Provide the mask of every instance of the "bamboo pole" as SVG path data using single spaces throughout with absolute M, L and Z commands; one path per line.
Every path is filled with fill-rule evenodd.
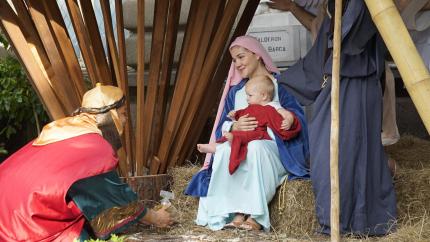
M 339 191 L 339 171 L 338 167 L 339 151 L 339 94 L 340 65 L 341 43 L 341 26 L 342 4 L 342 0 L 335 0 L 335 7 L 334 32 L 333 54 L 332 76 L 331 99 L 331 126 L 330 149 L 330 170 L 331 204 L 330 212 L 331 230 L 331 241 L 340 242 L 339 221 L 339 216 L 340 212 L 339 203 L 340 198 Z
M 364 0 L 367 6 L 374 22 L 398 68 L 404 83 L 427 130 L 430 134 L 430 107 L 429 103 L 430 91 L 430 77 L 429 72 L 423 62 L 401 18 L 399 13 L 392 0 L 380 0 L 376 1 L 372 0 Z

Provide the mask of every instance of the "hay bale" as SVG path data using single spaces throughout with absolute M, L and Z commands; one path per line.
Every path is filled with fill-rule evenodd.
M 270 205 L 270 215 L 273 228 L 277 233 L 284 234 L 295 237 L 308 237 L 314 234 L 319 227 L 315 213 L 315 204 L 311 181 L 305 180 L 288 181 L 286 180 L 278 190 Z
M 408 169 L 400 170 L 395 181 L 395 189 L 397 194 L 399 224 L 403 225 L 414 224 L 422 220 L 424 216 L 429 217 L 430 209 L 430 168 L 420 170 Z
M 196 217 L 198 205 L 198 199 L 193 197 L 184 195 L 184 191 L 186 187 L 191 179 L 193 175 L 199 171 L 200 167 L 196 166 L 184 166 L 182 167 L 177 167 L 170 169 L 169 173 L 173 178 L 173 184 L 171 184 L 171 189 L 175 196 L 175 199 L 173 199 L 172 204 L 177 210 L 176 220 L 178 221 L 178 226 L 175 227 L 169 232 L 175 234 L 183 234 L 188 231 L 196 225 L 194 221 Z
M 404 136 L 395 144 L 384 148 L 390 157 L 396 160 L 398 168 L 413 169 L 417 169 L 430 168 L 430 141 L 422 139 L 412 136 Z

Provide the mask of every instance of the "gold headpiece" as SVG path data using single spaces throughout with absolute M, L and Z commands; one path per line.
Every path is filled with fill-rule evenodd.
M 97 83 L 95 87 L 85 93 L 83 97 L 82 106 L 75 111 L 72 117 L 69 117 L 54 121 L 46 125 L 37 139 L 33 143 L 33 145 L 44 145 L 66 139 L 89 133 L 97 133 L 102 135 L 102 131 L 99 129 L 96 114 L 103 114 L 109 112 L 117 129 L 119 134 L 122 134 L 123 128 L 116 109 L 120 107 L 124 104 L 125 100 L 124 94 L 120 88 L 112 86 L 104 85 Z

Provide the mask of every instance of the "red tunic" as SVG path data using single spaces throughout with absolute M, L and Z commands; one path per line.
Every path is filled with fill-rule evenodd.
M 294 120 L 289 130 L 281 129 L 281 125 L 283 120 L 282 116 L 277 112 L 275 108 L 269 105 L 264 106 L 255 104 L 247 106 L 247 108 L 236 111 L 235 118 L 237 120 L 242 116 L 247 114 L 251 117 L 255 117 L 258 122 L 258 125 L 256 129 L 252 131 L 232 131 L 233 137 L 231 148 L 229 168 L 230 174 L 233 174 L 240 164 L 241 161 L 245 160 L 247 152 L 247 146 L 250 141 L 254 140 L 271 139 L 267 132 L 267 127 L 271 128 L 274 133 L 281 137 L 281 139 L 286 140 L 293 138 L 298 135 L 301 130 L 301 126 L 296 116 L 292 113 Z M 223 142 L 228 141 L 224 136 L 216 142 Z
M 118 160 L 110 144 L 98 134 L 87 134 L 42 146 L 33 146 L 31 142 L 12 155 L 0 165 L 0 202 L 1 206 L 0 213 L 0 241 L 72 241 L 80 235 L 85 219 L 82 213 L 73 201 L 66 202 L 66 195 L 69 188 L 75 181 L 107 172 L 116 168 Z

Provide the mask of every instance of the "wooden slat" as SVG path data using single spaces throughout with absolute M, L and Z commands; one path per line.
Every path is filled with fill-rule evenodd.
M 55 73 L 50 62 L 41 40 L 37 32 L 26 5 L 22 0 L 12 0 L 15 9 L 18 15 L 17 23 L 29 46 L 30 50 L 33 54 L 37 63 L 41 66 L 41 71 L 45 76 L 51 86 L 51 80 L 55 79 Z M 59 99 L 59 101 L 64 113 L 66 114 L 64 106 Z M 38 92 L 37 88 L 33 89 Z M 56 96 L 58 96 L 53 89 Z
M 209 27 L 205 28 L 202 34 L 202 37 L 199 43 L 199 48 L 196 60 L 194 64 L 189 88 L 188 93 L 193 93 L 198 85 L 197 84 L 198 79 L 201 73 L 202 67 L 206 57 L 206 53 L 207 53 L 212 40 L 211 37 L 217 32 L 217 28 L 210 28 L 215 26 L 217 18 L 224 9 L 224 1 L 212 1 L 208 3 L 207 9 L 212 9 L 209 11 L 205 21 L 205 26 Z M 192 95 L 187 95 L 184 100 L 181 115 L 178 121 L 178 123 L 184 119 L 185 119 L 184 115 L 194 115 L 189 113 L 184 113 L 187 111 Z M 172 147 L 172 153 L 179 150 L 175 142 Z
M 122 4 L 122 0 L 115 0 L 116 21 L 117 27 L 118 46 L 119 62 L 119 69 L 121 82 L 120 83 L 120 87 L 123 91 L 126 98 L 127 120 L 124 132 L 125 140 L 125 145 L 128 161 L 128 169 L 130 174 L 133 174 L 135 165 L 134 162 L 134 158 L 133 139 L 134 141 L 133 129 L 131 121 L 130 104 L 128 81 L 127 69 L 126 58 L 126 53 L 124 32 L 123 9 Z
M 157 154 L 161 162 L 160 167 L 163 171 L 167 165 L 167 161 L 168 153 L 171 147 L 173 140 L 175 137 L 178 129 L 177 124 L 179 118 L 181 114 L 181 110 L 184 98 L 187 92 L 190 76 L 194 63 L 197 52 L 197 48 L 193 48 L 197 46 L 200 40 L 200 36 L 203 30 L 204 22 L 200 20 L 204 19 L 208 10 L 206 1 L 199 1 L 196 1 L 198 5 L 193 12 L 190 12 L 190 16 L 188 20 L 188 24 L 192 24 L 192 28 L 187 29 L 186 35 L 191 35 L 189 40 L 188 47 L 181 57 L 181 64 L 179 68 L 175 90 L 173 96 L 166 126 L 163 131 L 163 134 L 161 144 Z
M 202 68 L 204 62 L 212 39 L 211 38 L 213 32 L 217 32 L 213 28 L 215 24 L 216 18 L 218 16 L 218 12 L 221 12 L 224 6 L 221 1 L 212 1 L 207 4 L 206 8 L 210 9 L 207 14 L 206 19 L 202 20 L 206 26 L 201 34 L 201 38 L 197 46 L 194 47 L 198 49 L 195 62 L 194 63 L 189 84 L 188 93 L 192 93 L 195 89 L 197 85 L 196 84 L 200 75 Z M 181 110 L 181 114 L 179 120 L 182 120 L 184 114 L 189 104 L 192 95 L 187 95 L 184 97 L 183 104 Z
M 102 78 L 96 81 L 101 83 L 111 85 L 113 84 L 111 72 L 108 65 L 107 60 L 103 46 L 103 43 L 101 39 L 100 32 L 98 28 L 98 24 L 96 18 L 92 4 L 92 1 L 84 0 L 80 0 L 81 9 L 82 15 L 84 19 L 85 25 L 88 30 L 90 40 L 93 51 L 94 58 L 96 63 L 96 67 L 98 68 Z M 105 2 L 110 2 L 105 0 L 101 0 L 100 3 Z
M 109 1 L 100 0 L 100 3 L 104 21 L 104 26 L 107 43 L 110 63 L 118 86 L 123 87 L 125 86 L 123 82 L 122 77 L 120 71 L 120 66 L 117 46 L 115 40 L 112 21 L 110 5 Z M 123 154 L 120 160 L 121 165 L 122 163 L 123 170 L 128 169 L 127 172 L 132 170 L 129 160 L 127 158 L 127 154 Z M 126 147 L 127 143 L 124 138 L 122 140 L 123 146 Z
M 143 112 L 145 96 L 144 89 L 145 89 L 144 74 L 145 63 L 144 54 L 145 30 L 144 5 L 144 1 L 138 1 L 137 8 L 138 6 L 137 25 L 137 41 L 138 39 L 137 48 L 137 78 L 136 82 L 137 86 L 137 99 L 136 132 L 136 171 L 135 175 L 143 175 L 144 164 L 143 151 L 143 122 L 144 118 L 143 116 L 144 112 Z
M 170 0 L 168 17 L 167 24 L 166 37 L 162 60 L 163 60 L 163 64 L 160 71 L 160 77 L 158 95 L 158 99 L 155 112 L 154 123 L 154 132 L 153 138 L 154 142 L 154 150 L 158 151 L 161 140 L 162 130 L 163 130 L 166 111 L 167 110 L 168 90 L 170 83 L 176 43 L 179 21 L 182 0 Z
M 81 99 L 86 90 L 82 72 L 80 68 L 79 62 L 75 53 L 74 48 L 71 41 L 69 36 L 62 16 L 57 4 L 49 3 L 47 1 L 43 1 L 44 7 L 49 19 L 50 19 L 50 24 L 57 41 L 57 46 L 59 46 L 59 50 L 63 56 L 63 60 L 65 63 L 72 81 L 79 96 L 79 100 L 81 101 Z
M 77 0 L 65 0 L 68 10 L 73 27 L 77 37 L 82 56 L 86 65 L 87 70 L 90 80 L 94 86 L 98 81 L 102 80 L 102 76 L 98 67 L 97 66 L 95 58 L 93 53 L 94 53 L 88 32 L 87 28 L 85 26 L 80 10 Z
M 24 36 L 29 44 L 37 51 L 37 55 L 40 56 L 40 60 L 47 70 L 48 76 L 54 75 L 48 58 L 45 50 L 38 34 L 36 30 L 27 8 L 23 0 L 12 0 L 13 4 L 18 16 L 17 22 L 19 23 L 19 27 L 23 33 Z
M 66 116 L 66 115 L 59 101 L 49 83 L 49 81 L 41 68 L 45 68 L 40 64 L 38 63 L 32 53 L 23 33 L 19 27 L 18 19 L 10 5 L 4 0 L 0 0 L 0 26 L 2 29 L 18 58 L 21 63 L 25 68 L 27 75 L 33 86 L 39 95 L 39 97 L 43 104 L 51 119 L 58 119 Z
M 180 126 L 178 133 L 178 139 L 175 139 L 175 150 L 173 150 L 173 154 L 169 158 L 168 163 L 169 167 L 174 166 L 178 158 L 178 154 L 185 140 L 195 114 L 199 106 L 204 93 L 207 87 L 207 83 L 211 80 L 218 62 L 222 54 L 224 45 L 225 46 L 231 29 L 234 23 L 235 18 L 239 10 L 242 1 L 231 0 L 227 3 L 225 13 L 219 27 L 212 45 L 209 51 L 195 90 L 192 94 L 192 97 L 189 108 L 187 111 L 188 114 Z M 161 167 L 160 173 L 164 173 L 166 171 L 166 167 Z
M 114 35 L 112 22 L 111 11 L 110 6 L 108 1 L 105 1 L 101 0 L 100 2 L 104 20 L 104 24 L 105 32 L 107 40 L 108 47 L 108 51 L 110 54 L 111 59 L 113 67 L 114 73 L 115 78 L 117 81 L 118 86 L 125 86 L 122 84 L 123 80 L 121 78 L 119 63 L 118 51 L 117 48 Z
M 145 102 L 144 110 L 143 131 L 142 135 L 143 157 L 144 162 L 149 166 L 148 157 L 153 154 L 151 142 L 151 136 L 153 129 L 153 121 L 155 108 L 157 100 L 159 76 L 162 65 L 162 56 L 164 44 L 169 0 L 159 0 L 155 2 L 152 38 L 149 73 L 148 81 L 147 94 Z
M 197 142 L 214 107 L 218 106 L 219 100 L 219 95 L 231 64 L 231 58 L 228 48 L 224 54 L 214 76 L 211 81 L 207 90 L 212 90 L 205 94 L 205 98 L 201 102 L 201 107 L 199 108 L 199 112 L 195 117 L 193 123 L 194 124 L 189 136 L 189 142 L 185 144 L 179 156 L 178 164 L 182 164 L 192 153 L 195 149 Z M 251 22 L 260 0 L 250 0 L 247 4 L 231 38 L 228 46 L 230 46 L 232 41 L 237 37 L 245 34 Z
M 49 20 L 43 6 L 42 2 L 35 0 L 28 0 L 27 3 L 29 7 L 30 14 L 36 27 L 36 29 L 40 36 L 44 36 L 41 39 L 51 64 L 55 73 L 55 78 L 51 80 L 51 84 L 57 94 L 60 101 L 64 105 L 66 113 L 70 114 L 80 106 L 80 99 L 78 93 L 75 92 L 75 88 L 71 80 L 64 62 L 63 63 L 64 57 L 59 51 L 59 46 L 57 46 L 58 41 L 54 35 L 49 23 Z

